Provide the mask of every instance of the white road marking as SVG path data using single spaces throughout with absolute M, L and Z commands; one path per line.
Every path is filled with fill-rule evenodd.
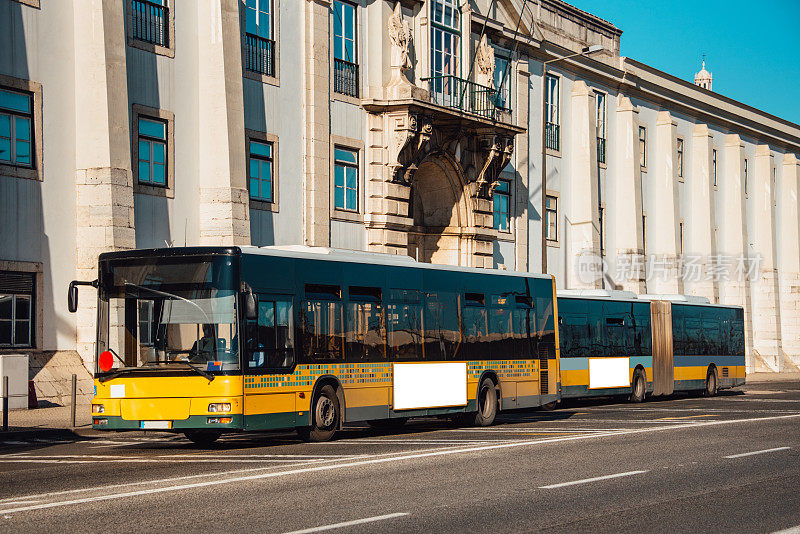
M 792 447 L 784 446 L 786 447 L 780 447 L 769 449 L 755 451 L 726 456 L 723 458 L 733 459 L 745 457 L 762 454 L 781 451 L 788 450 Z
M 554 484 L 543 486 L 539 486 L 539 489 L 553 489 L 570 486 L 583 484 L 629 476 L 645 473 L 649 471 L 638 470 L 638 471 L 625 472 L 578 480 Z
M 5 509 L 0 509 L 0 514 L 45 509 L 146 495 L 209 487 L 234 483 L 268 479 L 293 475 L 328 471 L 349 468 L 398 462 L 417 459 L 538 445 L 543 444 L 585 440 L 602 437 L 613 437 L 673 430 L 737 424 L 753 422 L 761 422 L 800 418 L 800 414 L 717 421 L 705 421 L 623 431 L 560 437 L 535 440 L 523 440 L 507 443 L 459 448 L 454 448 L 398 454 L 381 458 L 375 457 L 354 461 L 325 465 L 317 465 L 287 470 L 245 475 L 206 481 L 172 485 L 136 491 L 100 495 L 64 501 L 59 501 Z M 117 487 L 151 484 L 141 482 L 117 485 Z M 107 488 L 85 488 L 79 491 L 84 493 Z M 239 472 L 252 472 L 247 469 Z M 217 477 L 225 474 L 218 473 Z
M 800 525 L 796 526 L 785 529 L 778 531 L 773 532 L 772 534 L 800 534 Z
M 355 520 L 322 526 L 288 532 L 284 534 L 307 534 L 324 531 L 357 525 L 407 516 L 410 515 L 407 513 L 395 513 Z

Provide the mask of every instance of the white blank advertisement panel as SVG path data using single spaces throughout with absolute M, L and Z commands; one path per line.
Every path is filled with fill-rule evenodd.
M 589 358 L 589 389 L 599 388 L 630 387 L 629 368 L 629 358 Z
M 467 369 L 466 362 L 456 362 L 452 363 L 408 364 L 393 364 L 394 379 L 393 384 L 393 409 L 397 410 L 421 408 L 430 408 L 446 406 L 462 406 L 467 404 Z

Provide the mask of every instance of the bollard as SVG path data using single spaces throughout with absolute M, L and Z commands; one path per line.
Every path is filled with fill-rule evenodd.
M 4 432 L 8 432 L 8 422 L 9 400 L 9 376 L 3 376 L 2 391 L 3 408 L 2 427 Z
M 71 422 L 72 428 L 76 428 L 77 396 L 77 375 L 73 373 L 72 378 L 71 401 Z

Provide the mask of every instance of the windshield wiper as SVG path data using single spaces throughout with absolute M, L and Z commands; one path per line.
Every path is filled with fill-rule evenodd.
M 126 281 L 123 284 L 127 287 L 133 287 L 142 290 L 150 292 L 157 295 L 162 296 L 173 298 L 186 302 L 198 309 L 202 313 L 206 320 L 206 323 L 212 323 L 205 311 L 198 304 L 191 300 L 180 296 L 175 294 L 150 288 L 142 286 Z
M 178 363 L 182 363 L 186 365 L 194 371 L 204 377 L 210 382 L 214 380 L 215 376 L 195 366 L 187 361 L 182 361 Z
M 134 367 L 129 367 L 127 368 L 123 368 L 116 370 L 116 371 L 98 378 L 98 381 L 102 383 L 126 373 L 135 371 L 140 368 Z

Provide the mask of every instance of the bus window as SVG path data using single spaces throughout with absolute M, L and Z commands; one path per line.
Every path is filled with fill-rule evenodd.
M 342 325 L 342 302 L 330 301 L 314 301 L 310 300 L 304 302 L 303 313 L 303 350 L 307 361 L 340 361 L 344 359 L 344 337 Z
M 385 359 L 385 332 L 383 308 L 380 302 L 356 302 L 351 287 L 351 302 L 347 303 L 346 331 L 347 353 L 347 360 L 354 362 L 381 361 Z
M 588 316 L 580 314 L 564 314 L 559 326 L 559 332 L 560 336 L 559 340 L 562 358 L 579 357 L 586 357 L 589 355 Z
M 387 305 L 387 348 L 393 359 L 404 360 L 411 360 L 422 359 L 422 307 L 419 292 L 414 290 L 391 290 L 390 295 L 391 302 Z
M 537 339 L 535 329 L 535 310 L 532 305 L 532 298 L 525 296 L 515 296 L 515 302 L 516 306 L 513 310 L 513 328 L 515 347 L 515 353 L 517 357 L 526 359 L 534 356 L 537 352 Z
M 247 364 L 245 369 L 284 369 L 291 368 L 294 364 L 294 351 L 291 302 L 286 300 L 258 300 L 258 319 L 246 321 Z
M 490 301 L 491 306 L 488 311 L 489 321 L 488 334 L 489 346 L 489 353 L 492 359 L 510 359 L 518 357 L 514 341 L 513 326 L 513 310 L 511 306 L 511 300 L 506 296 L 491 296 Z
M 684 351 L 684 355 L 699 355 L 703 354 L 702 328 L 702 320 L 698 307 L 691 307 L 687 306 L 684 310 L 685 340 Z
M 702 354 L 707 355 L 714 355 L 721 354 L 723 345 L 719 319 L 718 315 L 721 310 L 710 308 L 702 308 L 702 324 L 703 350 Z
M 489 359 L 487 328 L 487 309 L 483 306 L 484 300 L 483 294 L 471 293 L 466 293 L 462 310 L 462 322 L 464 346 L 462 359 Z
M 423 335 L 424 349 L 424 359 L 431 361 L 440 361 L 446 359 L 446 353 L 442 320 L 442 316 L 438 293 L 425 293 L 425 299 L 423 323 L 424 329 Z

